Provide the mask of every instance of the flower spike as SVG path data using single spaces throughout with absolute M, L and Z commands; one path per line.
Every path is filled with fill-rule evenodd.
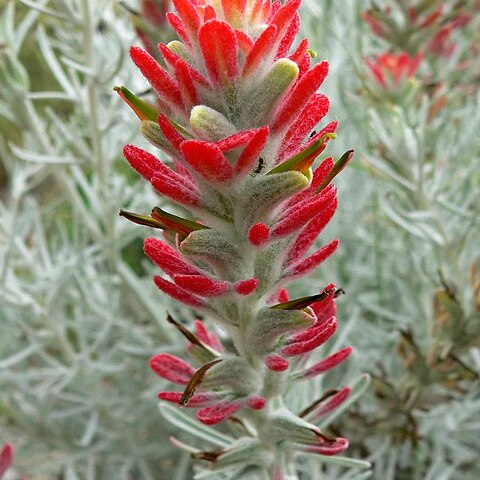
M 147 238 L 143 251 L 162 272 L 153 278 L 158 290 L 195 310 L 203 317 L 191 326 L 166 318 L 187 340 L 186 351 L 192 358 L 192 364 L 168 353 L 160 353 L 151 359 L 151 367 L 159 377 L 184 386 L 184 391 L 159 392 L 159 400 L 196 409 L 196 420 L 208 426 L 232 420 L 243 428 L 231 430 L 238 440 L 220 451 L 194 453 L 196 458 L 209 460 L 214 471 L 238 466 L 238 472 L 261 469 L 279 476 L 286 464 L 276 470 L 276 458 L 296 458 L 291 449 L 334 456 L 348 447 L 347 439 L 327 437 L 312 421 L 339 406 L 349 393 L 342 388 L 318 402 L 305 418 L 288 409 L 287 390 L 299 380 L 308 381 L 347 360 L 351 350 L 348 346 L 312 365 L 308 354 L 328 341 L 337 329 L 335 299 L 342 290 L 331 284 L 316 294 L 290 300 L 284 286 L 315 269 L 337 249 L 337 239 L 313 251 L 313 245 L 336 211 L 338 201 L 333 179 L 351 159 L 351 150 L 334 163 L 331 157 L 317 160 L 336 136 L 337 120 L 317 127 L 329 111 L 329 99 L 317 91 L 328 73 L 328 62 L 315 60 L 307 38 L 295 43 L 300 27 L 299 0 L 276 1 L 266 0 L 172 0 L 176 11 L 165 16 L 180 39 L 158 45 L 158 53 L 132 46 L 130 55 L 157 97 L 153 108 L 123 88 L 118 90 L 140 119 L 142 135 L 155 147 L 162 150 L 162 158 L 129 144 L 123 152 L 130 165 L 166 200 L 180 205 L 188 214 L 171 213 L 155 206 L 149 216 L 120 212 L 134 222 L 163 230 L 162 239 Z M 211 322 L 222 329 L 218 336 L 205 326 Z M 301 357 L 301 362 L 291 362 L 289 357 Z

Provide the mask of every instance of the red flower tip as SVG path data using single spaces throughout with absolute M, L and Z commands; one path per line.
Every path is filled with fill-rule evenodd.
M 235 133 L 220 140 L 215 143 L 220 149 L 223 153 L 230 151 L 239 147 L 247 145 L 255 134 L 254 128 L 249 130 L 243 130 Z
M 149 363 L 152 370 L 159 376 L 174 383 L 185 385 L 188 383 L 195 372 L 195 369 L 183 360 L 170 354 L 159 354 L 152 357 Z
M 260 410 L 264 408 L 266 404 L 266 400 L 264 397 L 258 396 L 252 396 L 254 397 L 250 397 L 247 401 L 247 406 L 253 410 Z
M 278 302 L 280 303 L 284 303 L 289 301 L 289 296 L 288 291 L 284 288 L 282 288 L 279 293 L 278 296 Z
M 258 282 L 259 283 L 257 278 L 253 278 L 249 279 L 237 282 L 234 287 L 235 290 L 238 294 L 246 296 L 251 294 L 258 286 Z
M 267 56 L 275 39 L 277 33 L 277 29 L 275 25 L 269 25 L 258 38 L 248 54 L 244 64 L 243 72 L 243 76 L 246 77 L 254 73 L 262 60 Z
M 187 0 L 173 0 L 173 3 L 177 12 L 186 31 L 188 31 L 192 37 L 196 34 L 201 23 L 201 19 L 199 14 L 195 6 L 195 2 Z
M 325 189 L 320 193 L 306 199 L 300 203 L 289 208 L 284 212 L 282 217 L 272 230 L 272 236 L 281 237 L 288 235 L 305 226 L 313 217 L 317 215 L 323 210 L 329 207 L 330 204 L 335 201 L 336 193 L 336 187 L 333 185 Z
M 181 148 L 185 161 L 198 173 L 208 181 L 215 183 L 224 183 L 232 178 L 233 172 L 232 168 L 226 159 L 219 147 L 215 144 L 197 140 L 187 140 L 182 143 Z
M 213 297 L 221 295 L 230 289 L 230 283 L 225 281 L 217 280 L 206 276 L 196 275 L 174 274 L 173 279 L 177 285 L 195 294 L 208 297 Z
M 336 315 L 336 306 L 335 297 L 336 287 L 333 283 L 326 286 L 323 290 L 323 292 L 328 293 L 328 296 L 322 300 L 314 303 L 311 306 L 317 318 L 317 325 L 323 324 L 327 321 L 332 317 Z
M 169 276 L 173 276 L 174 274 L 197 275 L 202 274 L 201 270 L 185 261 L 178 253 L 175 249 L 166 243 L 156 238 L 151 237 L 144 240 L 144 251 L 147 256 Z
M 133 145 L 125 145 L 123 149 L 123 154 L 125 158 L 131 166 L 135 170 L 146 179 L 150 181 L 155 174 L 161 174 L 165 169 L 169 170 L 157 157 L 152 154 Z
M 183 109 L 183 104 L 180 91 L 177 84 L 152 56 L 139 47 L 133 46 L 130 49 L 130 56 L 134 62 L 159 96 L 161 100 L 167 103 L 170 107 Z
M 0 453 L 0 478 L 4 475 L 7 470 L 11 467 L 13 461 L 14 451 L 13 446 L 8 443 L 3 446 L 3 447 Z
M 162 400 L 174 403 L 179 403 L 182 396 L 183 392 L 169 391 L 165 392 L 158 392 L 157 397 L 161 400 Z
M 281 372 L 287 370 L 289 366 L 289 362 L 280 356 L 276 355 L 268 355 L 264 360 L 265 364 L 269 370 L 276 372 Z
M 170 121 L 163 113 L 159 113 L 156 119 L 159 126 L 166 138 L 175 149 L 180 153 L 180 148 L 181 144 L 185 139 L 178 131 Z
M 323 82 L 328 72 L 328 62 L 322 62 L 315 65 L 312 69 L 307 72 L 299 79 L 294 88 L 283 104 L 276 116 L 272 127 L 272 131 L 277 132 L 285 128 L 289 128 Z
M 305 275 L 314 269 L 319 265 L 324 262 L 327 258 L 333 254 L 338 247 L 339 243 L 338 239 L 334 239 L 333 241 L 317 250 L 311 255 L 305 259 L 291 266 L 286 272 L 285 277 L 300 277 Z
M 221 401 L 223 397 L 223 394 L 214 392 L 200 392 L 193 395 L 186 406 L 189 408 L 205 407 L 212 404 L 212 403 Z M 159 399 L 173 403 L 180 404 L 181 399 L 183 395 L 183 392 L 171 391 L 165 392 L 160 392 L 156 395 Z
M 204 22 L 217 18 L 217 15 L 215 9 L 210 5 L 206 5 L 204 11 Z
M 237 37 L 234 30 L 228 23 L 215 19 L 205 22 L 199 29 L 198 34 L 198 40 L 204 59 L 206 68 L 212 83 L 225 87 L 232 84 L 236 79 L 239 73 L 238 58 L 238 44 Z
M 401 52 L 397 54 L 393 53 L 386 53 L 379 56 L 375 60 L 366 59 L 366 63 L 370 70 L 374 78 L 380 86 L 387 88 L 393 84 L 393 86 L 397 86 L 402 81 L 414 76 L 419 67 L 421 61 L 423 57 L 421 53 L 412 58 L 407 52 Z
M 337 199 L 335 198 L 331 204 L 312 219 L 303 229 L 295 241 L 288 254 L 287 259 L 288 259 L 287 263 L 292 264 L 300 261 L 314 243 L 317 238 L 326 226 L 335 213 L 337 206 Z
M 256 130 L 241 154 L 238 158 L 235 165 L 235 173 L 238 179 L 246 175 L 251 169 L 260 156 L 269 136 L 269 128 L 267 125 Z M 250 130 L 246 132 L 252 132 Z
M 187 181 L 175 172 L 171 171 L 166 174 L 155 175 L 151 180 L 151 183 L 155 190 L 179 204 L 184 206 L 193 208 L 197 207 L 201 207 L 203 203 L 197 191 L 189 187 Z
M 349 346 L 336 352 L 317 363 L 311 367 L 304 370 L 298 373 L 298 377 L 306 379 L 307 378 L 311 378 L 323 373 L 335 367 L 347 359 L 350 355 L 353 349 Z
M 207 425 L 213 425 L 219 423 L 228 418 L 238 411 L 242 407 L 242 402 L 238 401 L 228 403 L 219 403 L 212 406 L 203 408 L 197 411 L 196 416 L 199 421 Z
M 332 317 L 326 322 L 319 325 L 315 325 L 300 333 L 289 338 L 286 345 L 281 350 L 281 354 L 287 357 L 294 356 L 310 352 L 324 343 L 335 333 L 337 325 L 335 317 Z
M 322 402 L 315 408 L 312 418 L 314 421 L 323 416 L 329 413 L 335 409 L 340 405 L 347 399 L 350 394 L 351 390 L 349 387 L 344 387 Z
M 194 307 L 201 307 L 205 306 L 204 300 L 199 297 L 180 287 L 166 280 L 159 276 L 154 276 L 154 282 L 159 289 L 163 292 L 175 299 L 189 306 Z
M 266 224 L 262 223 L 255 223 L 250 229 L 248 234 L 248 238 L 251 244 L 257 247 L 264 246 L 268 242 L 270 235 L 270 229 Z
M 275 304 L 288 302 L 290 298 L 288 292 L 284 287 L 276 292 L 269 298 L 267 303 L 270 305 Z
M 347 439 L 343 438 L 337 438 L 330 440 L 326 440 L 324 437 L 319 445 L 305 447 L 304 451 L 312 453 L 315 453 L 327 456 L 331 456 L 336 455 L 348 448 L 349 443 Z
M 221 343 L 217 335 L 213 332 L 209 332 L 201 320 L 195 320 L 195 328 L 198 339 L 204 344 L 209 346 L 221 354 L 224 350 L 223 346 Z

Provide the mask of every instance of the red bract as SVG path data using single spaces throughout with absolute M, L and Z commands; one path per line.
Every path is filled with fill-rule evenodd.
M 303 450 L 310 453 L 315 453 L 328 456 L 332 456 L 342 452 L 348 447 L 348 440 L 342 438 L 338 438 L 331 442 L 321 441 L 318 445 L 305 447 L 304 446 Z
M 12 445 L 7 443 L 3 446 L 1 451 L 0 452 L 0 478 L 4 477 L 3 476 L 6 472 L 11 466 L 13 461 L 13 457 L 14 453 Z
M 289 365 L 289 362 L 282 357 L 278 355 L 269 355 L 269 356 L 265 358 L 265 363 L 267 367 L 268 368 L 273 371 L 278 372 L 284 371 L 288 369 Z
M 301 259 L 305 255 L 309 248 L 313 245 L 317 238 L 329 222 L 336 210 L 337 206 L 336 196 L 329 206 L 316 215 L 304 228 L 299 235 L 289 252 L 288 257 L 288 264 L 290 264 Z
M 177 203 L 187 206 L 194 207 L 199 207 L 202 203 L 199 193 L 195 186 L 183 177 L 165 165 L 157 158 L 153 155 L 132 145 L 128 145 L 124 147 L 124 155 L 134 169 L 152 183 L 153 187 L 159 192 Z
M 234 134 L 228 137 L 222 139 L 216 142 L 216 146 L 224 153 L 230 151 L 239 147 L 243 147 L 255 136 L 256 130 L 252 129 L 253 130 L 245 130 Z
M 281 161 L 295 154 L 298 149 L 298 145 L 302 142 L 305 137 L 318 123 L 328 112 L 329 108 L 329 103 L 328 98 L 320 94 L 314 94 L 290 128 L 285 136 L 281 150 L 281 156 L 278 161 Z
M 317 323 L 320 324 L 325 322 L 336 315 L 335 291 L 335 284 L 331 284 L 326 286 L 323 292 L 328 292 L 328 294 L 323 300 L 316 302 L 312 303 L 310 307 L 311 307 L 315 314 L 317 319 Z
M 189 188 L 187 182 L 179 175 L 172 171 L 169 171 L 168 174 L 156 175 L 151 179 L 151 184 L 157 191 L 173 201 L 184 206 L 193 208 L 202 206 L 203 203 L 197 191 L 193 188 Z M 182 178 L 183 183 L 179 182 Z
M 167 45 L 161 43 L 157 46 L 162 56 L 166 63 L 170 68 L 175 70 L 180 65 L 188 72 L 193 81 L 196 86 L 200 85 L 205 87 L 209 85 L 209 83 L 207 79 L 193 67 L 186 62 L 178 55 L 176 53 L 169 49 Z
M 318 404 L 311 414 L 314 421 L 318 420 L 321 417 L 326 415 L 334 410 L 344 402 L 349 396 L 351 391 L 349 387 L 345 387 L 340 390 L 332 395 L 322 402 Z
M 366 63 L 378 84 L 385 88 L 390 88 L 395 87 L 409 78 L 414 76 L 418 69 L 423 56 L 419 54 L 412 58 L 407 52 L 402 52 L 398 54 L 386 53 L 381 55 L 374 59 L 366 59 Z
M 362 12 L 362 17 L 373 33 L 389 42 L 394 47 L 407 49 L 410 53 L 427 52 L 432 55 L 443 57 L 449 57 L 456 48 L 456 43 L 451 39 L 452 33 L 472 20 L 478 8 L 473 2 L 467 7 L 457 4 L 451 4 L 439 1 L 417 1 L 413 2 L 405 1 L 407 5 L 403 5 L 395 10 L 387 6 L 383 10 L 377 7 Z M 470 10 L 465 12 L 465 8 Z
M 285 273 L 285 278 L 289 277 L 294 278 L 300 277 L 305 275 L 311 271 L 325 261 L 328 257 L 334 253 L 337 248 L 339 243 L 337 238 L 330 243 L 317 250 L 313 254 L 306 258 L 294 264 L 289 266 Z
M 323 373 L 333 368 L 348 358 L 352 351 L 352 347 L 347 347 L 331 355 L 310 367 L 300 372 L 296 375 L 300 378 L 311 378 L 315 376 Z
M 254 278 L 250 279 L 237 282 L 234 287 L 235 291 L 241 295 L 249 295 L 255 291 L 255 290 L 258 286 L 258 280 L 257 278 Z
M 250 228 L 248 236 L 249 241 L 255 246 L 259 247 L 266 244 L 268 242 L 270 235 L 270 230 L 268 225 L 261 223 L 257 223 Z
M 203 423 L 207 425 L 213 425 L 221 422 L 226 419 L 230 417 L 240 409 L 242 405 L 240 401 L 234 401 L 236 402 L 224 403 L 219 403 L 215 405 L 209 407 L 205 407 L 199 410 L 196 415 L 198 419 Z
M 207 305 L 204 300 L 197 296 L 192 294 L 188 291 L 158 276 L 154 276 L 154 282 L 157 287 L 163 292 L 168 295 L 186 305 L 199 308 Z
M 270 50 L 273 41 L 277 33 L 277 29 L 275 25 L 270 25 L 265 29 L 252 46 L 245 60 L 243 71 L 243 76 L 246 77 L 254 73 Z
M 290 125 L 294 121 L 323 82 L 327 75 L 328 71 L 328 62 L 323 62 L 316 65 L 300 79 L 288 98 L 286 99 L 282 108 L 276 116 L 272 129 L 275 131 L 280 130 Z
M 197 320 L 195 323 L 196 334 L 200 341 L 209 346 L 221 354 L 224 351 L 223 346 L 215 332 L 209 332 L 201 321 Z
M 169 354 L 158 354 L 150 359 L 150 367 L 157 375 L 174 383 L 185 385 L 187 384 L 193 374 L 195 373 L 195 369 L 181 359 Z
M 174 5 L 178 13 L 183 30 L 188 33 L 189 37 L 192 41 L 196 41 L 196 36 L 201 23 L 201 19 L 193 2 L 186 0 L 173 0 Z
M 234 82 L 239 74 L 238 58 L 238 45 L 237 38 L 233 29 L 227 23 L 216 20 L 210 20 L 201 27 L 198 34 L 199 43 L 204 59 L 206 68 L 212 83 L 226 87 Z
M 272 231 L 272 235 L 278 237 L 284 236 L 296 231 L 307 223 L 315 216 L 321 212 L 335 201 L 336 191 L 335 187 L 333 187 L 326 189 L 320 193 L 304 200 L 293 206 L 283 213 L 282 219 L 277 224 Z
M 132 145 L 126 145 L 123 150 L 124 156 L 133 168 L 145 178 L 150 181 L 155 174 L 159 175 L 167 169 L 167 168 L 158 158 L 151 154 Z
M 333 317 L 327 322 L 319 326 L 314 325 L 304 332 L 294 336 L 289 339 L 286 346 L 281 349 L 281 354 L 286 357 L 294 356 L 310 352 L 324 343 L 335 333 L 337 325 L 337 320 Z
M 253 396 L 255 397 L 250 397 L 247 401 L 247 406 L 253 410 L 260 410 L 264 408 L 266 404 L 266 399 L 262 397 L 258 396 Z
M 164 102 L 173 109 L 183 109 L 183 104 L 180 91 L 176 83 L 151 55 L 140 48 L 136 47 L 131 47 L 130 54 L 135 63 L 152 86 L 163 102 Z
M 310 186 L 306 189 L 293 196 L 285 205 L 285 212 L 289 208 L 300 204 L 304 200 L 309 197 L 318 193 L 318 189 L 321 184 L 325 181 L 332 170 L 334 163 L 332 158 L 328 157 L 313 171 L 313 175 L 312 180 Z
M 196 172 L 209 181 L 216 184 L 222 184 L 229 180 L 232 176 L 233 172 L 231 167 L 218 146 L 206 142 L 194 140 L 190 140 L 182 143 L 181 147 L 183 156 L 185 160 L 192 168 Z
M 207 406 L 218 403 L 222 401 L 225 395 L 211 392 L 206 393 L 196 393 L 189 399 L 188 407 L 193 408 L 199 408 Z M 174 403 L 179 404 L 182 397 L 183 392 L 176 392 L 169 391 L 165 392 L 161 392 L 157 395 L 160 400 L 162 400 Z
M 212 297 L 220 295 L 228 291 L 231 287 L 229 282 L 221 281 L 210 278 L 206 276 L 196 275 L 190 275 L 174 274 L 173 278 L 176 284 L 185 289 L 195 294 L 208 297 Z
M 281 58 L 287 56 L 290 49 L 300 28 L 300 19 L 298 13 L 295 13 L 293 19 L 290 23 L 285 35 L 282 39 L 276 53 L 275 58 Z
M 155 238 L 147 238 L 144 243 L 144 250 L 151 260 L 155 263 L 166 273 L 171 276 L 175 274 L 194 275 L 201 275 L 202 271 L 198 268 L 186 262 L 173 247 Z
M 235 165 L 235 173 L 237 178 L 241 178 L 250 172 L 253 166 L 257 161 L 267 141 L 269 133 L 269 128 L 266 126 L 257 130 L 248 143 L 238 158 Z
M 166 116 L 160 113 L 158 116 L 158 124 L 160 128 L 166 139 L 175 150 L 176 152 L 181 153 L 181 145 L 185 139 L 179 133 L 173 126 Z

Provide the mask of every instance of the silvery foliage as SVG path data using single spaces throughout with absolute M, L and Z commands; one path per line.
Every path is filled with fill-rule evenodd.
M 147 359 L 159 349 L 175 350 L 177 339 L 164 327 L 165 305 L 148 280 L 137 273 L 150 266 L 138 255 L 131 260 L 128 248 L 141 232 L 117 217 L 120 206 L 141 210 L 159 200 L 147 189 L 119 169 L 122 144 L 138 135 L 126 111 L 111 89 L 117 75 L 130 76 L 124 56 L 133 34 L 125 18 L 115 16 L 110 1 L 58 0 L 49 1 L 2 2 L 0 21 L 0 112 L 1 118 L 0 158 L 9 183 L 1 187 L 0 213 L 0 441 L 11 441 L 16 449 L 16 472 L 29 478 L 102 479 L 156 479 L 160 470 L 173 478 L 186 478 L 187 463 L 166 443 L 167 433 L 157 408 Z M 39 79 L 48 88 L 38 92 Z
M 346 124 L 356 146 L 356 159 L 339 185 L 340 208 L 335 225 L 344 247 L 330 264 L 347 293 L 345 305 L 356 325 L 352 327 L 349 340 L 356 348 L 358 368 L 375 374 L 402 388 L 412 387 L 431 402 L 426 410 L 411 409 L 420 441 L 413 446 L 409 439 L 398 440 L 389 419 L 395 417 L 395 406 L 380 402 L 373 387 L 362 399 L 354 416 L 344 418 L 340 429 L 352 438 L 356 432 L 358 441 L 374 454 L 374 478 L 470 479 L 478 477 L 480 398 L 478 391 L 478 374 L 480 370 L 479 313 L 474 307 L 474 286 L 471 279 L 471 266 L 479 257 L 478 239 L 480 235 L 480 195 L 478 131 L 480 127 L 479 92 L 446 91 L 452 101 L 431 120 L 428 116 L 433 102 L 424 94 L 414 106 L 408 96 L 396 105 L 374 105 L 362 96 L 366 72 L 363 57 L 382 51 L 361 18 L 359 13 L 369 6 L 358 2 L 325 2 L 320 7 L 317 2 L 307 0 L 306 4 L 312 13 L 309 35 L 313 42 L 316 36 L 326 40 L 325 47 L 342 79 L 339 85 L 327 84 L 343 101 L 343 110 L 338 112 L 340 122 Z M 467 369 L 458 364 L 465 378 L 453 388 L 437 383 L 412 385 L 407 382 L 421 379 L 423 374 L 414 370 L 406 372 L 404 361 L 396 349 L 402 344 L 400 331 L 411 331 L 421 355 L 426 357 L 439 345 L 451 349 Z M 457 50 L 451 59 L 437 59 L 431 67 L 437 78 L 472 84 L 472 68 L 460 77 L 453 69 L 461 55 L 468 55 L 469 36 L 478 28 L 478 17 L 467 29 L 456 32 Z M 458 304 L 463 314 L 441 317 L 446 311 L 434 308 L 434 301 L 447 292 L 454 294 L 457 302 L 448 304 L 455 313 Z M 420 86 L 413 81 L 411 95 L 417 95 Z M 379 144 L 386 148 L 382 154 L 374 147 Z M 359 414 L 368 421 L 360 427 Z M 383 421 L 374 421 L 384 415 Z M 375 2 L 381 5 L 392 2 Z
M 117 216 L 119 207 L 142 212 L 160 200 L 121 167 L 121 146 L 137 137 L 135 122 L 111 90 L 119 77 L 141 92 L 146 84 L 136 82 L 124 57 L 133 37 L 124 13 L 107 1 L 71 0 L 5 1 L 0 23 L 1 63 L 0 113 L 2 117 L 0 153 L 8 184 L 2 188 L 0 226 L 0 291 L 2 306 L 0 314 L 0 440 L 14 443 L 17 453 L 12 477 L 80 479 L 125 479 L 192 478 L 190 457 L 170 447 L 167 434 L 181 427 L 204 446 L 228 445 L 233 437 L 193 422 L 183 411 L 164 405 L 162 413 L 176 429 L 169 428 L 157 410 L 155 392 L 163 387 L 147 370 L 148 358 L 159 351 L 173 353 L 184 347 L 184 340 L 165 326 L 166 309 L 188 322 L 190 314 L 165 300 L 151 285 L 149 265 L 129 248 L 144 232 L 123 223 Z M 365 478 L 370 475 L 367 462 L 343 457 L 323 458 L 305 456 L 298 459 L 303 478 Z M 367 384 L 365 377 L 355 385 L 351 385 L 358 376 L 349 370 L 331 384 L 346 383 L 354 387 L 350 400 L 335 412 L 336 416 L 360 396 Z M 308 403 L 329 385 L 327 376 L 324 386 L 318 384 L 291 394 L 292 405 Z M 196 471 L 197 478 L 212 478 L 208 469 Z M 324 420 L 324 428 L 336 419 L 331 415 Z M 333 350 L 342 344 L 343 335 L 329 349 Z M 49 87 L 38 90 L 38 83 Z

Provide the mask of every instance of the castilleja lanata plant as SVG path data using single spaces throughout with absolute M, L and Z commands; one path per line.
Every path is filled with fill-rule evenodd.
M 161 194 L 191 213 L 184 218 L 155 207 L 149 216 L 124 211 L 120 214 L 134 222 L 163 230 L 161 236 L 145 239 L 144 251 L 165 274 L 153 277 L 157 287 L 164 293 L 189 306 L 222 327 L 233 346 L 228 352 L 200 320 L 196 322 L 194 333 L 169 316 L 169 320 L 186 336 L 195 365 L 169 354 L 158 354 L 151 359 L 151 367 L 159 376 L 181 386 L 179 391 L 160 392 L 159 399 L 195 409 L 197 420 L 210 426 L 231 418 L 245 426 L 248 434 L 227 450 L 214 451 L 202 456 L 219 468 L 236 465 L 269 472 L 271 478 L 280 479 L 291 474 L 283 461 L 299 450 L 332 456 L 348 448 L 348 440 L 324 434 L 317 425 L 318 420 L 344 402 L 350 393 L 349 387 L 332 390 L 297 414 L 287 408 L 283 399 L 287 390 L 338 365 L 348 357 L 352 348 L 346 347 L 316 363 L 309 360 L 309 353 L 326 342 L 336 331 L 335 298 L 339 292 L 333 284 L 317 290 L 312 296 L 289 300 L 286 288 L 291 282 L 310 273 L 337 249 L 337 239 L 310 253 L 310 249 L 334 213 L 337 205 L 336 188 L 330 183 L 351 158 L 353 151 L 346 152 L 337 162 L 328 157 L 313 169 L 313 163 L 334 136 L 338 122 L 332 122 L 317 132 L 312 130 L 328 112 L 329 100 L 317 91 L 329 71 L 326 61 L 310 65 L 313 54 L 306 38 L 291 48 L 299 29 L 299 0 L 272 3 L 268 0 L 173 0 L 176 13 L 167 12 L 167 20 L 180 39 L 158 47 L 166 67 L 162 67 L 147 51 L 135 46 L 130 49 L 131 57 L 158 96 L 154 108 L 121 86 L 115 89 L 140 118 L 142 134 L 171 159 L 167 162 L 131 144 L 124 148 L 125 159 Z

